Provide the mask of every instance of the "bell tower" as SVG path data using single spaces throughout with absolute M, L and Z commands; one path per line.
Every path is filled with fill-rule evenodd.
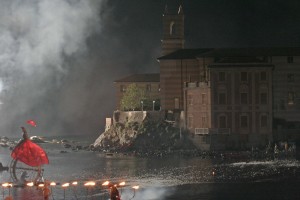
M 166 5 L 165 10 L 163 16 L 163 29 L 162 48 L 162 55 L 165 55 L 170 53 L 179 49 L 183 49 L 185 40 L 184 39 L 184 16 L 182 7 L 180 4 L 178 11 L 178 13 L 170 13 L 167 6 Z

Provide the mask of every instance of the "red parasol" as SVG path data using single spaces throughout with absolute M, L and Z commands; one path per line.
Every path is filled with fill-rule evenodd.
M 11 157 L 16 160 L 18 160 L 28 165 L 33 167 L 40 166 L 44 164 L 49 164 L 48 156 L 47 155 L 45 151 L 39 146 L 31 141 L 28 137 L 26 131 L 24 127 L 22 127 L 23 133 L 24 131 L 23 138 L 24 138 L 14 149 L 11 154 Z
M 27 123 L 28 124 L 35 127 L 37 126 L 35 121 L 33 120 L 28 120 Z

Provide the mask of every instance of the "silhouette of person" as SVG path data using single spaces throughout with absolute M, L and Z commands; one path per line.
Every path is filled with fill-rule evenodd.
M 23 171 L 20 177 L 20 181 L 19 181 L 21 185 L 24 185 L 26 182 L 26 178 L 28 178 L 28 175 L 26 171 Z
M 48 200 L 51 193 L 51 192 L 48 186 L 47 185 L 46 183 L 43 189 L 43 192 L 44 200 Z
M 119 192 L 116 186 L 114 185 L 111 186 L 110 195 L 110 199 L 113 200 L 120 200 L 120 197 Z

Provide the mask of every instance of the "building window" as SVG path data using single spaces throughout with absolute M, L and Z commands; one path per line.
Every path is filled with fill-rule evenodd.
M 268 103 L 267 94 L 268 93 L 263 92 L 265 93 L 260 93 L 260 104 L 267 104 Z
M 267 115 L 262 115 L 260 119 L 260 122 L 261 128 L 267 128 L 267 124 L 268 126 L 267 121 Z
M 242 93 L 241 92 L 240 97 L 241 104 L 248 104 L 248 93 Z
M 225 82 L 225 72 L 219 72 L 218 75 L 218 80 L 221 82 Z
M 206 104 L 207 100 L 206 102 L 206 94 L 204 92 L 201 96 L 201 102 L 202 104 Z
M 187 124 L 188 128 L 192 128 L 193 126 L 193 116 L 189 116 L 188 119 Z
M 290 56 L 288 57 L 287 58 L 287 62 L 289 63 L 293 63 L 293 58 L 294 57 Z
M 226 103 L 226 94 L 224 93 L 219 93 L 218 96 L 218 103 L 221 105 L 225 105 Z
M 192 95 L 188 95 L 187 99 L 188 105 L 193 105 L 193 96 Z
M 290 82 L 294 82 L 294 74 L 289 73 L 288 75 L 287 73 L 287 81 Z
M 147 84 L 146 86 L 146 90 L 147 92 L 151 92 L 151 84 Z
M 288 103 L 289 105 L 293 105 L 294 104 L 295 94 L 294 92 L 288 92 Z
M 243 128 L 248 128 L 248 116 L 246 116 L 244 115 L 240 117 L 240 127 Z
M 241 81 L 243 82 L 247 82 L 248 80 L 248 73 L 246 72 L 241 72 Z
M 170 24 L 170 35 L 175 35 L 176 33 L 176 28 L 175 23 L 173 20 Z
M 174 98 L 174 105 L 175 103 L 174 107 L 175 109 L 179 109 L 179 98 Z
M 263 72 L 260 72 L 260 80 L 263 81 L 267 81 L 267 74 L 264 70 Z
M 201 140 L 203 141 L 201 142 L 207 143 L 207 137 L 206 136 L 202 136 Z
M 207 121 L 206 117 L 202 117 L 202 121 L 201 119 L 202 123 L 202 127 L 205 128 L 207 127 Z
M 226 128 L 227 127 L 226 124 L 226 116 L 222 116 L 224 115 L 220 116 L 219 117 L 219 128 Z
M 120 85 L 120 92 L 125 92 L 126 91 L 126 87 L 124 85 Z

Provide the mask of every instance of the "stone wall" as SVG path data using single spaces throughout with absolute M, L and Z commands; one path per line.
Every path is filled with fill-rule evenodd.
M 164 118 L 164 113 L 159 111 L 125 111 L 127 112 L 119 111 L 115 111 L 113 114 L 113 124 L 120 123 L 124 124 L 127 122 L 136 122 L 140 124 L 147 118 L 148 121 L 152 121 L 157 122 L 162 121 Z

